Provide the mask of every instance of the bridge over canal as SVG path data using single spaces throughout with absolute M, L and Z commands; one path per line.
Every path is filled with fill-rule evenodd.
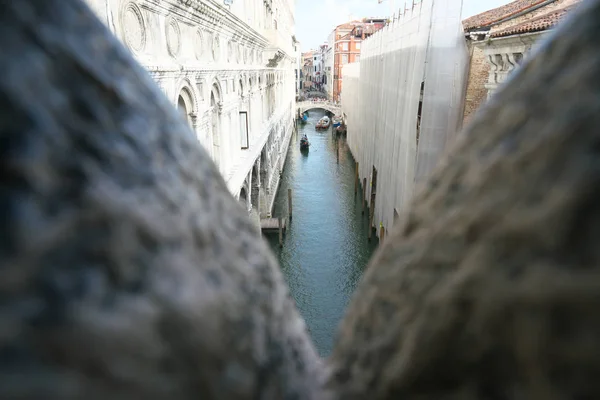
M 336 115 L 341 115 L 341 107 L 337 104 L 333 103 L 329 101 L 317 101 L 309 100 L 307 101 L 297 102 L 298 113 L 301 114 L 308 110 L 315 109 L 322 109 L 330 112 Z

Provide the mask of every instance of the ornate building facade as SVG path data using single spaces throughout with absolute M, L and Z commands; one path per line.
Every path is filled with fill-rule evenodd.
M 105 24 L 129 49 L 178 108 L 222 173 L 232 194 L 242 201 L 253 217 L 270 214 L 294 125 L 295 107 L 295 70 L 297 65 L 294 12 L 294 0 L 86 0 Z
M 468 121 L 480 106 L 485 103 L 522 63 L 541 40 L 574 9 L 579 5 L 580 0 L 515 0 L 507 4 L 468 18 L 462 22 L 470 54 L 470 62 L 469 73 L 465 102 L 464 121 Z

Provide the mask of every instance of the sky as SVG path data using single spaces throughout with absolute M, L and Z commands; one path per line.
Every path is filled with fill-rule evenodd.
M 405 0 L 384 0 L 380 5 L 377 0 L 296 0 L 296 36 L 300 43 L 303 52 L 315 48 L 324 43 L 334 27 L 344 22 L 365 17 L 386 17 L 390 15 L 390 2 L 393 1 L 396 9 L 404 5 Z M 463 0 L 463 19 L 488 10 L 508 3 L 513 0 Z M 407 4 L 412 1 L 406 0 Z

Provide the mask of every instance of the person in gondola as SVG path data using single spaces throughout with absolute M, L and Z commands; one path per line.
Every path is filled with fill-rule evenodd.
M 301 148 L 308 148 L 309 144 L 308 139 L 306 134 L 303 134 L 301 138 L 300 143 Z

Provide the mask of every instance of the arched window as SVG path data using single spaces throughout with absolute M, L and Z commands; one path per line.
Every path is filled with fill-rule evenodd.
M 178 97 L 177 103 L 177 107 L 181 114 L 191 127 L 193 124 L 192 117 L 194 110 L 194 101 L 189 89 L 184 87 L 181 91 Z
M 249 149 L 249 119 L 247 105 L 243 98 L 244 92 L 244 88 L 242 80 L 240 78 L 238 86 L 239 110 L 240 137 L 240 145 L 241 149 Z
M 188 115 L 189 111 L 188 113 L 187 107 L 185 101 L 181 95 L 180 95 L 178 99 L 178 108 L 181 113 L 183 117 L 187 119 Z

